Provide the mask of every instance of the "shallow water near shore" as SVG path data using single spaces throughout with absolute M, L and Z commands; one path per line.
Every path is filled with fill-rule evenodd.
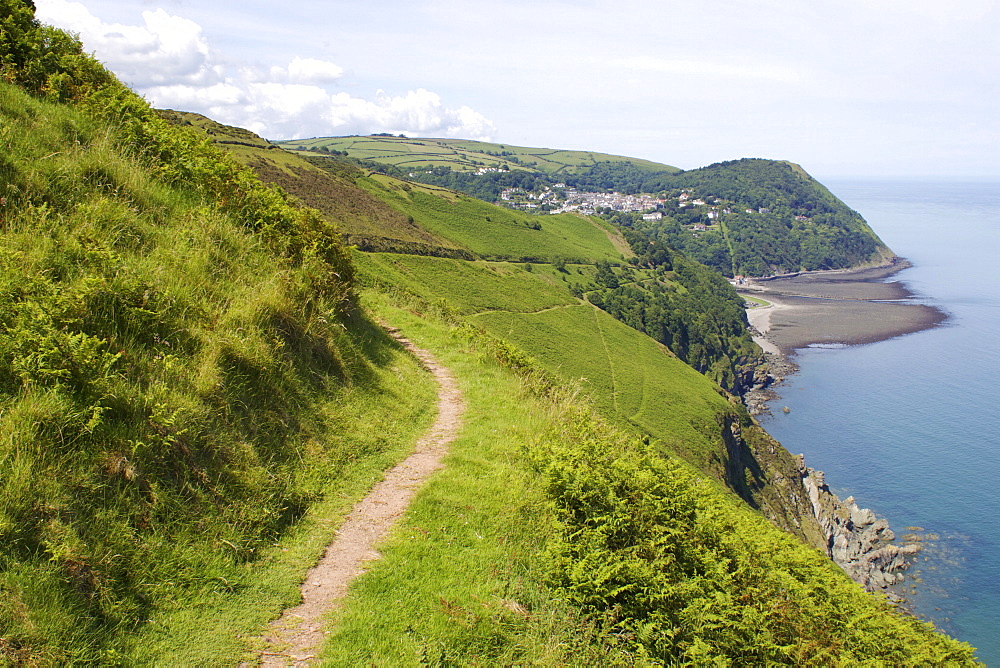
M 782 385 L 764 426 L 793 453 L 805 453 L 807 465 L 825 471 L 831 488 L 843 498 L 854 494 L 859 504 L 887 518 L 898 537 L 912 532 L 923 539 L 924 549 L 907 575 L 905 593 L 916 613 L 952 635 L 976 646 L 979 659 L 990 665 L 1000 665 L 1000 483 L 1000 426 L 995 395 L 1000 371 L 1000 283 L 997 279 L 1000 256 L 1000 183 L 912 182 L 857 182 L 823 180 L 834 193 L 863 216 L 892 249 L 915 265 L 893 276 L 925 301 L 949 314 L 947 322 L 927 330 L 868 345 L 801 349 L 794 358 L 800 370 Z

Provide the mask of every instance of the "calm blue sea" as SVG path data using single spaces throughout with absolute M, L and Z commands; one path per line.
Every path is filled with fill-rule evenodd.
M 825 471 L 829 485 L 842 497 L 854 495 L 860 505 L 888 518 L 898 536 L 906 533 L 905 526 L 921 527 L 932 536 L 907 580 L 921 579 L 910 599 L 916 612 L 950 634 L 977 647 L 979 660 L 1000 667 L 1000 352 L 1000 183 L 823 181 L 840 198 L 863 215 L 892 250 L 915 264 L 896 276 L 924 301 L 945 310 L 951 318 L 941 327 L 875 344 L 835 349 L 806 349 L 796 356 L 801 371 L 786 382 L 775 405 L 791 408 L 765 420 L 765 427 L 793 453 L 805 453 L 807 465 Z

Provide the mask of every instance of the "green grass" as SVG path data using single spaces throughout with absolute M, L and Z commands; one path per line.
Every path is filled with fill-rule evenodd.
M 701 469 L 720 475 L 719 430 L 717 415 L 730 409 L 729 402 L 718 393 L 706 379 L 678 359 L 664 347 L 589 304 L 584 304 L 531 314 L 496 312 L 473 316 L 471 320 L 496 336 L 510 341 L 536 359 L 545 368 L 570 382 L 579 381 L 581 386 L 608 415 L 635 425 L 663 442 L 668 451 L 683 455 Z
M 287 564 L 270 572 L 269 546 L 293 533 L 315 504 L 336 512 L 383 468 L 400 457 L 429 417 L 433 386 L 412 360 L 350 303 L 352 269 L 334 231 L 313 213 L 300 210 L 193 138 L 168 127 L 129 92 L 110 90 L 105 110 L 125 106 L 125 126 L 66 106 L 40 102 L 8 84 L 1 84 L 0 109 L 5 152 L 0 161 L 0 187 L 5 197 L 0 249 L 0 463 L 11 475 L 0 476 L 0 654 L 7 661 L 29 656 L 39 664 L 104 661 L 188 643 L 202 613 L 246 631 L 289 600 L 297 575 Z M 304 551 L 315 553 L 325 538 L 314 533 Z M 218 641 L 199 634 L 191 652 Z M 137 646 L 130 643 L 143 628 L 154 633 Z M 244 610 L 250 604 L 263 607 L 248 618 Z M 167 145 L 172 161 L 155 155 Z
M 366 178 L 360 169 L 341 163 L 324 162 L 334 171 L 319 168 L 302 157 L 279 149 L 249 131 L 220 124 L 198 114 L 171 111 L 162 113 L 167 120 L 179 126 L 195 129 L 211 140 L 242 164 L 251 168 L 262 181 L 280 186 L 305 204 L 318 210 L 345 234 L 349 242 L 368 247 L 374 239 L 389 239 L 419 248 L 455 250 L 459 245 L 429 231 L 413 221 L 405 214 L 392 208 L 357 185 L 355 181 Z
M 327 437 L 332 442 L 312 445 L 309 459 L 315 467 L 320 465 L 319 450 L 338 449 L 349 456 L 344 465 L 328 469 L 316 500 L 302 518 L 277 541 L 262 548 L 257 559 L 238 568 L 219 568 L 217 576 L 200 586 L 175 592 L 151 614 L 149 620 L 130 640 L 122 654 L 129 665 L 233 665 L 250 658 L 266 625 L 285 608 L 299 604 L 299 586 L 306 570 L 316 563 L 341 522 L 357 500 L 382 478 L 382 472 L 409 454 L 415 442 L 431 424 L 436 385 L 411 356 L 396 345 L 377 337 L 381 360 L 370 383 L 344 391 L 327 410 L 334 414 L 335 427 Z M 169 583 L 157 586 L 169 590 Z
M 0 246 L 0 554 L 0 657 L 7 663 L 27 665 L 236 663 L 280 607 L 294 602 L 296 583 L 355 497 L 405 452 L 429 418 L 432 382 L 369 318 L 355 297 L 352 265 L 335 229 L 314 210 L 301 209 L 195 137 L 170 126 L 84 54 L 75 39 L 31 22 L 31 4 L 6 3 L 4 77 L 32 93 L 0 84 L 2 224 Z M 468 327 L 449 328 L 457 309 L 414 297 L 396 306 L 374 297 L 370 308 L 406 329 L 456 371 L 471 408 L 448 465 L 424 491 L 381 562 L 356 584 L 340 616 L 330 657 L 385 657 L 388 663 L 526 664 L 688 662 L 968 663 L 970 651 L 866 596 L 824 557 L 785 535 L 706 476 L 668 461 L 633 431 L 611 428 L 512 346 Z M 622 401 L 613 349 L 630 343 L 599 319 L 591 329 L 570 317 L 552 326 L 584 355 L 604 351 L 612 377 L 611 402 Z M 750 419 L 696 406 L 731 442 Z M 568 312 L 577 318 L 588 307 L 556 305 L 528 317 Z M 414 194 L 461 205 L 468 200 L 424 189 Z M 444 287 L 473 307 L 476 296 L 445 280 Z M 496 292 L 503 284 L 484 274 L 478 286 Z M 548 269 L 537 279 L 558 287 L 560 278 Z M 499 277 L 510 268 L 469 265 Z M 382 286 L 405 298 L 405 287 Z M 509 303 L 530 301 L 524 290 Z
M 747 301 L 755 304 L 759 307 L 764 307 L 771 305 L 771 303 L 765 300 L 747 295 L 744 293 L 740 293 L 743 298 Z
M 576 215 L 538 216 L 504 209 L 437 187 L 407 182 L 377 174 L 367 174 L 353 167 L 328 161 L 324 162 L 332 171 L 324 170 L 296 155 L 268 147 L 268 143 L 247 131 L 219 124 L 196 114 L 163 112 L 168 119 L 181 126 L 196 128 L 257 173 L 262 180 L 278 185 L 321 212 L 347 235 L 348 240 L 366 250 L 377 250 L 389 244 L 388 250 L 443 255 L 456 251 L 465 251 L 491 259 L 528 260 L 545 262 L 557 259 L 594 263 L 599 260 L 617 262 L 634 254 L 613 227 L 604 222 Z M 387 240 L 401 242 L 395 249 Z
M 705 665 L 758 664 L 954 663 L 971 664 L 971 651 L 863 592 L 821 554 L 790 537 L 717 487 L 667 460 L 627 433 L 606 426 L 575 399 L 532 375 L 516 377 L 500 364 L 486 341 L 417 313 L 421 306 L 371 295 L 371 306 L 454 371 L 467 406 L 465 424 L 442 468 L 420 491 L 401 522 L 379 548 L 383 556 L 350 586 L 346 601 L 331 614 L 327 640 L 319 656 L 324 665 L 658 665 L 678 661 Z M 504 350 L 500 358 L 516 361 L 517 355 Z
M 408 184 L 385 177 L 360 181 L 359 185 L 398 211 L 414 219 L 420 226 L 485 258 L 544 262 L 559 258 L 572 262 L 594 262 L 600 260 L 619 262 L 632 254 L 616 238 L 616 232 L 606 223 L 574 214 L 539 216 L 503 209 L 470 197 L 415 184 Z
M 682 453 L 700 467 L 721 476 L 720 431 L 718 416 L 733 408 L 714 386 L 663 346 L 598 309 L 573 297 L 563 277 L 589 279 L 594 268 L 569 265 L 565 274 L 548 265 L 534 265 L 529 273 L 521 264 L 477 262 L 385 254 L 362 254 L 357 258 L 359 275 L 379 286 L 401 288 L 431 303 L 442 303 L 454 313 L 521 348 L 545 368 L 572 383 L 582 380 L 582 389 L 593 396 L 597 405 L 614 417 L 637 426 L 664 443 L 673 452 Z
M 288 150 L 304 150 L 325 148 L 346 152 L 350 157 L 383 163 L 414 171 L 426 170 L 436 166 L 448 166 L 457 171 L 473 171 L 481 165 L 522 169 L 556 175 L 579 173 L 600 162 L 627 162 L 647 171 L 679 171 L 674 167 L 645 160 L 589 151 L 575 151 L 525 147 L 458 139 L 412 138 L 366 136 L 353 136 L 287 140 L 274 142 Z
M 681 456 L 697 468 L 730 485 L 743 498 L 760 508 L 778 525 L 814 544 L 822 542 L 810 508 L 800 489 L 796 462 L 745 413 L 737 399 L 723 397 L 719 389 L 660 345 L 603 312 L 571 296 L 571 286 L 593 282 L 594 266 L 569 264 L 563 272 L 550 265 L 532 265 L 529 273 L 522 264 L 474 262 L 384 254 L 357 254 L 358 269 L 362 282 L 391 293 L 417 295 L 423 304 L 415 310 L 445 312 L 454 321 L 465 320 L 511 342 L 535 358 L 537 363 L 568 383 L 579 384 L 605 418 L 636 429 L 658 441 L 665 452 Z M 635 279 L 644 279 L 644 271 L 633 270 Z
M 382 285 L 400 287 L 429 299 L 445 299 L 451 308 L 462 314 L 471 314 L 489 310 L 533 312 L 549 308 L 578 303 L 561 281 L 539 265 L 527 272 L 523 265 L 510 263 L 476 262 L 396 254 L 359 254 L 356 260 L 363 274 Z
M 548 423 L 548 409 L 525 389 L 520 381 L 486 358 L 461 335 L 430 320 L 417 317 L 384 303 L 375 306 L 419 345 L 430 348 L 457 377 L 466 407 L 462 432 L 452 445 L 444 467 L 422 488 L 406 515 L 405 524 L 396 528 L 388 542 L 379 549 L 385 556 L 352 586 L 349 601 L 334 614 L 332 632 L 320 659 L 327 665 L 413 665 L 489 662 L 510 665 L 529 652 L 531 656 L 569 657 L 572 646 L 582 650 L 575 658 L 600 658 L 599 646 L 589 647 L 574 624 L 576 612 L 552 602 L 532 569 L 551 529 L 552 516 L 534 476 L 519 462 L 521 449 Z M 536 615 L 542 607 L 547 620 L 533 630 L 527 622 L 529 606 Z

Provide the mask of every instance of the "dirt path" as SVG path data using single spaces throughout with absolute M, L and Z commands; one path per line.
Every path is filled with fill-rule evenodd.
M 301 588 L 303 601 L 299 606 L 287 609 L 280 618 L 272 623 L 264 638 L 268 646 L 261 654 L 261 666 L 308 666 L 325 637 L 323 616 L 345 596 L 349 582 L 365 571 L 364 563 L 381 557 L 373 546 L 386 535 L 399 516 L 405 512 L 413 496 L 425 480 L 438 468 L 450 442 L 454 440 L 459 430 L 464 406 L 455 380 L 448 369 L 439 365 L 430 353 L 415 346 L 394 328 L 386 328 L 389 333 L 416 356 L 438 381 L 438 416 L 428 433 L 417 442 L 414 453 L 386 473 L 384 480 L 374 486 L 367 496 L 357 503 L 340 528 L 317 565 L 310 570 Z

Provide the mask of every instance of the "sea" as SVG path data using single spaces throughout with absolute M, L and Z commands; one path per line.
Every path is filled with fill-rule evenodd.
M 825 472 L 828 485 L 842 498 L 853 495 L 859 504 L 888 519 L 898 537 L 911 532 L 923 537 L 924 549 L 906 575 L 904 593 L 913 612 L 947 633 L 976 647 L 979 660 L 1000 667 L 1000 335 L 1000 181 L 911 180 L 873 181 L 823 179 L 824 184 L 845 203 L 861 213 L 884 242 L 914 265 L 887 280 L 901 280 L 915 295 L 915 299 L 943 310 L 949 318 L 932 329 L 862 346 L 802 349 L 795 357 L 800 370 L 777 389 L 779 396 L 763 426 L 793 453 L 804 453 L 807 465 Z

